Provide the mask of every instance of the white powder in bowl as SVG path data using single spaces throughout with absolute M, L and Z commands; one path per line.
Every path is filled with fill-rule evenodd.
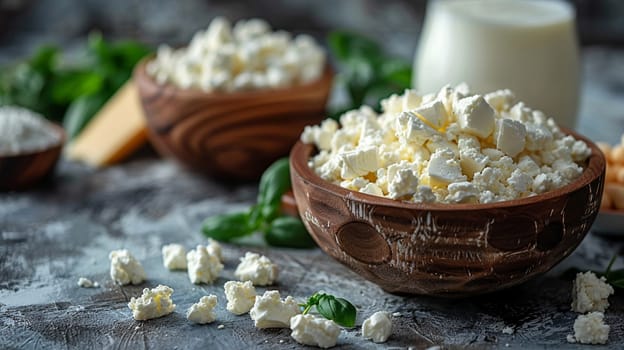
M 53 127 L 51 123 L 46 120 L 40 115 L 34 112 L 24 108 L 13 106 L 0 106 L 0 155 L 13 155 L 39 151 L 53 146 L 61 141 L 61 136 Z

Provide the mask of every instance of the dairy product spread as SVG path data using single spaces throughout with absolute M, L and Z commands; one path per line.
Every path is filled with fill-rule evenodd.
M 315 81 L 321 76 L 325 63 L 325 53 L 311 36 L 303 34 L 294 37 L 286 31 L 272 31 L 268 23 L 260 19 L 239 20 L 233 27 L 226 18 L 216 17 L 206 30 L 197 32 L 187 47 L 175 49 L 165 45 L 159 47 L 156 57 L 147 66 L 147 72 L 159 83 L 170 83 L 182 88 L 196 88 L 207 92 L 220 91 L 224 92 L 280 88 Z
M 340 123 L 329 119 L 316 126 L 307 126 L 300 138 L 303 142 L 314 144 L 319 152 L 309 160 L 309 165 L 323 179 L 351 190 L 409 202 L 482 203 L 498 202 L 536 195 L 570 184 L 582 174 L 584 163 L 592 152 L 584 142 L 562 132 L 552 119 L 518 101 L 510 90 L 501 90 L 483 95 L 474 94 L 463 84 L 456 87 L 445 86 L 436 94 L 419 95 L 414 90 L 407 90 L 401 95 L 393 95 L 381 102 L 382 110 L 381 114 L 366 106 L 347 112 L 340 117 Z

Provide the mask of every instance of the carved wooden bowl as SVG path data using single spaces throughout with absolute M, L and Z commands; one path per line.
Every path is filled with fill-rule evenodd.
M 181 89 L 170 84 L 160 85 L 147 74 L 145 68 L 148 59 L 139 64 L 135 70 L 134 75 L 147 121 L 150 141 L 163 156 L 172 156 L 188 167 L 217 178 L 229 180 L 256 180 L 270 164 L 279 158 L 287 155 L 306 125 L 318 124 L 324 117 L 327 99 L 330 91 L 333 74 L 328 66 L 321 78 L 309 84 L 270 90 L 223 93 L 208 93 L 194 89 Z
M 58 144 L 53 145 L 45 149 L 35 151 L 9 155 L 4 155 L 0 154 L 0 191 L 25 190 L 35 185 L 52 173 L 59 158 L 66 137 L 63 129 L 56 125 L 51 125 L 60 136 Z
M 348 190 L 323 180 L 306 163 L 316 151 L 314 146 L 298 142 L 291 151 L 290 160 L 292 184 L 299 212 L 308 230 L 321 248 L 328 254 L 389 292 L 431 295 L 446 297 L 460 297 L 490 292 L 517 285 L 549 270 L 578 246 L 590 228 L 598 212 L 604 184 L 605 158 L 591 141 L 576 134 L 570 133 L 586 142 L 593 150 L 581 178 L 562 188 L 532 197 L 490 204 L 425 204 L 407 203 Z

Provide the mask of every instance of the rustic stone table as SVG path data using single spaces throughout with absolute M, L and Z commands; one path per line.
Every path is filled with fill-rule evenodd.
M 342 332 L 337 348 L 390 349 L 406 348 L 423 349 L 438 345 L 444 348 L 578 348 L 583 346 L 565 342 L 577 315 L 570 310 L 571 281 L 561 277 L 562 272 L 573 266 L 585 269 L 602 269 L 612 254 L 624 254 L 624 241 L 590 233 L 576 251 L 552 271 L 521 286 L 494 294 L 462 300 L 444 300 L 427 297 L 391 295 L 361 278 L 317 249 L 303 250 L 268 248 L 251 240 L 245 245 L 224 245 L 225 270 L 214 285 L 192 285 L 184 272 L 169 272 L 162 265 L 160 249 L 163 244 L 177 242 L 189 248 L 206 241 L 199 230 L 204 217 L 247 207 L 255 199 L 256 189 L 253 185 L 227 186 L 207 180 L 153 156 L 143 156 L 121 165 L 102 170 L 93 170 L 74 163 L 62 162 L 54 179 L 34 190 L 24 193 L 0 194 L 0 348 L 71 348 L 186 349 L 299 348 L 287 330 L 256 330 L 248 315 L 234 316 L 225 310 L 223 283 L 231 279 L 239 257 L 249 250 L 264 253 L 282 267 L 277 290 L 301 300 L 319 290 L 346 297 L 359 308 L 357 327 Z M 587 76 L 579 129 L 591 137 L 615 142 L 624 129 L 623 54 L 613 55 L 601 50 L 589 50 L 585 71 Z M 165 284 L 175 289 L 173 298 L 178 307 L 172 315 L 145 322 L 135 322 L 127 305 L 130 297 L 140 295 L 142 288 Z M 108 276 L 108 251 L 126 247 L 143 263 L 149 278 L 143 285 L 119 287 Z M 393 334 L 386 344 L 375 344 L 360 337 L 362 320 L 378 309 L 395 313 Z M 618 349 L 624 348 L 624 299 L 621 291 L 610 299 L 611 305 L 604 318 L 611 327 L 609 343 L 601 348 Z M 185 310 L 202 296 L 210 293 L 218 295 L 217 322 L 207 325 L 193 325 L 184 318 Z M 80 276 L 88 277 L 100 283 L 100 288 L 87 289 L 76 286 Z M 511 335 L 501 332 L 506 326 L 514 330 Z

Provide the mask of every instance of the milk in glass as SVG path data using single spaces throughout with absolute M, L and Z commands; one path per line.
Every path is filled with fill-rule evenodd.
M 444 85 L 466 82 L 474 92 L 483 93 L 505 88 L 511 89 L 519 99 L 532 108 L 541 110 L 556 120 L 560 125 L 574 127 L 577 113 L 579 89 L 579 56 L 575 28 L 575 15 L 573 9 L 566 3 L 558 1 L 530 0 L 438 0 L 430 2 L 420 43 L 415 59 L 413 86 L 422 93 L 435 92 Z

